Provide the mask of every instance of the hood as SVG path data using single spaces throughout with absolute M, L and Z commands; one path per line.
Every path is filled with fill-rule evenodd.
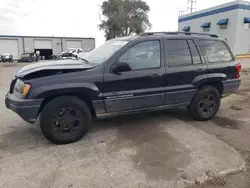
M 29 74 L 34 73 L 39 71 L 50 70 L 67 70 L 84 69 L 88 69 L 94 67 L 93 65 L 84 63 L 84 62 L 80 60 L 75 60 L 69 59 L 67 60 L 48 61 L 43 62 L 35 63 L 22 67 L 16 74 L 16 77 L 23 77 Z

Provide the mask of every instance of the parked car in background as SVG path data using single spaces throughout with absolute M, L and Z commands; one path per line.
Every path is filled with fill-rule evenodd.
M 15 112 L 26 121 L 32 123 L 38 120 L 42 131 L 46 138 L 55 144 L 64 144 L 77 141 L 87 133 L 92 118 L 98 118 L 122 115 L 138 112 L 167 109 L 181 106 L 186 107 L 190 114 L 195 120 L 204 121 L 213 118 L 216 114 L 220 106 L 222 98 L 237 91 L 240 85 L 240 79 L 241 65 L 237 63 L 228 45 L 225 40 L 215 35 L 205 34 L 173 32 L 164 32 L 162 33 L 147 33 L 137 36 L 118 38 L 109 41 L 85 55 L 81 60 L 59 60 L 55 62 L 39 63 L 26 66 L 19 70 L 12 81 L 5 102 L 7 107 Z
M 18 62 L 31 62 L 38 61 L 39 60 L 39 56 L 35 53 L 33 52 L 31 53 L 24 53 L 22 54 L 20 60 L 19 58 Z
M 69 48 L 69 49 L 63 52 L 62 51 L 61 57 L 64 58 L 73 58 L 77 59 L 78 58 L 78 54 L 83 52 L 84 51 L 80 48 Z
M 56 55 L 58 54 L 53 54 L 52 56 L 52 60 L 57 60 L 61 59 L 61 54 Z
M 2 61 L 5 62 L 12 62 L 13 60 L 13 55 L 9 53 L 4 53 L 2 56 Z
M 89 52 L 82 52 L 78 54 L 77 59 L 85 58 L 83 57 Z

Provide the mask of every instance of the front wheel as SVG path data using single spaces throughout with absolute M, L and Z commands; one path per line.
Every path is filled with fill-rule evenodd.
M 220 101 L 221 99 L 219 91 L 214 87 L 212 86 L 204 86 L 199 90 L 192 100 L 188 109 L 192 117 L 196 120 L 208 120 L 214 117 L 216 114 L 220 106 Z
M 89 109 L 85 102 L 78 98 L 73 96 L 63 96 L 54 99 L 47 104 L 44 108 L 41 114 L 40 119 L 40 123 L 41 129 L 44 135 L 47 139 L 53 143 L 58 144 L 66 144 L 78 141 L 87 133 L 89 124 L 91 123 L 91 114 Z

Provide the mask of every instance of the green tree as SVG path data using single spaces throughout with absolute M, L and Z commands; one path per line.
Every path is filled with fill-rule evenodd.
M 99 25 L 99 29 L 104 31 L 105 32 L 105 36 L 107 40 L 117 37 L 125 36 L 134 34 L 138 34 L 142 33 L 146 30 L 151 28 L 151 25 L 148 18 L 148 14 L 150 10 L 150 8 L 147 3 L 141 0 L 105 0 L 101 6 L 102 13 L 101 20 L 101 24 Z

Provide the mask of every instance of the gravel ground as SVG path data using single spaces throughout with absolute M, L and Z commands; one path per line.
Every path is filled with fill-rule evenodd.
M 242 84 L 239 92 L 223 99 L 220 111 L 215 118 L 207 122 L 196 122 L 189 117 L 185 109 L 175 109 L 158 112 L 114 118 L 100 121 L 95 121 L 87 136 L 77 143 L 60 146 L 53 145 L 46 140 L 41 133 L 40 128 L 25 122 L 15 114 L 5 108 L 4 99 L 5 94 L 8 90 L 10 80 L 21 64 L 0 64 L 0 110 L 1 124 L 0 141 L 0 187 L 88 187 L 190 187 L 194 188 L 203 187 L 207 188 L 214 187 L 250 188 L 250 171 L 248 167 L 250 160 L 250 140 L 249 136 L 250 130 L 250 109 L 250 63 L 246 60 L 240 60 L 243 64 Z
M 174 116 L 178 116 L 178 118 L 188 122 L 192 125 L 210 134 L 215 136 L 219 139 L 226 143 L 237 150 L 241 154 L 245 160 L 246 164 L 246 168 L 244 171 L 237 173 L 232 173 L 224 177 L 211 177 L 211 180 L 207 181 L 205 184 L 193 186 L 192 188 L 232 188 L 250 188 L 250 123 L 250 59 L 245 60 L 239 60 L 243 66 L 243 70 L 241 75 L 242 81 L 241 87 L 238 93 L 232 95 L 228 97 L 223 100 L 221 108 L 217 116 L 211 121 L 200 124 L 189 119 L 186 114 L 180 115 L 180 114 Z

